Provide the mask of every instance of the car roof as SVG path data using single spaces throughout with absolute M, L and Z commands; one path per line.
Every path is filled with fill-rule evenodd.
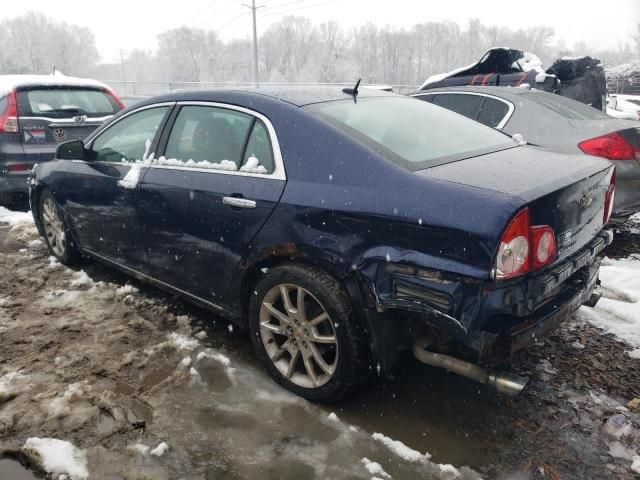
M 188 90 L 170 93 L 148 99 L 145 103 L 150 104 L 157 103 L 161 101 L 218 101 L 227 94 L 234 93 L 247 94 L 247 98 L 254 96 L 267 97 L 271 99 L 283 101 L 298 107 L 316 103 L 320 103 L 353 98 L 350 94 L 343 92 L 343 86 L 260 86 L 258 87 L 237 87 L 218 89 L 204 89 Z M 399 97 L 400 95 L 376 89 L 360 86 L 357 98 L 390 97 Z
M 482 93 L 504 98 L 511 98 L 523 95 L 527 95 L 533 93 L 548 94 L 552 95 L 550 93 L 535 89 L 523 87 L 509 87 L 487 86 L 451 86 L 447 87 L 442 87 L 423 90 L 410 94 L 413 95 L 419 94 L 440 93 L 466 92 L 473 93 Z
M 92 79 L 67 76 L 57 71 L 56 73 L 47 75 L 0 75 L 0 96 L 3 96 L 17 88 L 32 86 L 60 86 L 89 87 L 110 90 L 106 84 Z

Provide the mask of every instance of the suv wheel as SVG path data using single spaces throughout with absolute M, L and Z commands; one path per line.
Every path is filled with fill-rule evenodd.
M 63 264 L 70 265 L 78 263 L 81 257 L 79 252 L 69 232 L 69 228 L 64 221 L 59 208 L 50 192 L 45 189 L 40 196 L 39 214 L 42 227 L 45 234 L 45 240 L 51 254 Z
M 250 302 L 249 325 L 254 346 L 260 359 L 276 382 L 298 395 L 313 401 L 330 402 L 339 400 L 356 388 L 369 370 L 366 338 L 352 310 L 350 302 L 339 283 L 318 268 L 290 264 L 272 269 L 258 284 Z

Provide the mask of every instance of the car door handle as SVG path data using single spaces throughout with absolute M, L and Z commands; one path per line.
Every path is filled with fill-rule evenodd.
M 257 205 L 255 201 L 247 199 L 235 197 L 223 197 L 223 204 L 236 208 L 240 208 L 251 209 L 256 208 Z

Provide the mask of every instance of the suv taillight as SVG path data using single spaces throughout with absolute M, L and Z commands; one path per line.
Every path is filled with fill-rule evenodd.
M 118 105 L 120 111 L 121 110 L 127 107 L 125 107 L 125 106 L 115 93 L 111 90 L 105 90 L 105 93 L 112 98 L 114 102 Z
M 612 214 L 615 196 L 616 176 L 616 172 L 614 168 L 611 178 L 610 183 L 605 196 L 605 204 L 603 222 L 606 225 L 609 221 Z
M 616 132 L 581 142 L 578 146 L 585 154 L 596 156 L 612 160 L 640 160 L 640 151 L 627 142 L 620 133 Z
M 17 107 L 16 94 L 14 90 L 7 95 L 5 111 L 0 115 L 0 133 L 18 133 L 19 129 Z
M 496 258 L 494 279 L 499 280 L 505 280 L 517 277 L 550 264 L 555 260 L 556 252 L 556 244 L 555 235 L 552 228 L 548 226 L 531 226 L 529 210 L 525 208 L 518 213 L 509 224 L 501 240 Z

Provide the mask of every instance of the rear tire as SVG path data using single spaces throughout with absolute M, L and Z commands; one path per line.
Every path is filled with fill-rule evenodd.
M 283 387 L 298 395 L 311 401 L 329 403 L 338 401 L 354 391 L 368 375 L 370 371 L 369 352 L 365 334 L 341 285 L 328 274 L 317 268 L 295 264 L 286 264 L 270 270 L 256 286 L 249 305 L 249 325 L 252 341 L 259 358 L 273 379 Z
M 80 263 L 82 257 L 66 223 L 60 209 L 53 196 L 48 190 L 44 190 L 41 194 L 39 200 L 39 220 L 44 233 L 44 238 L 50 253 L 54 257 L 63 264 L 70 266 Z

